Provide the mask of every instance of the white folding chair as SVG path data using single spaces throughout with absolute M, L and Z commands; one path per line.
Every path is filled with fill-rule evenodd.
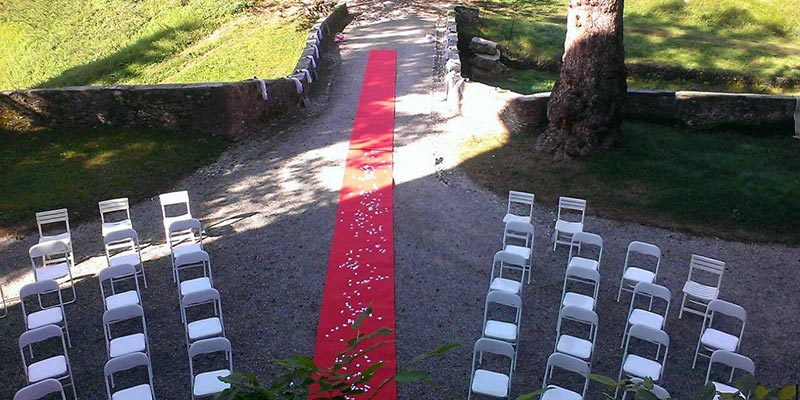
M 691 258 L 689 269 L 689 275 L 683 289 L 683 298 L 679 315 L 680 320 L 684 311 L 705 317 L 707 307 L 710 301 L 718 298 L 722 277 L 725 267 L 725 262 L 693 254 Z M 691 304 L 699 305 L 700 309 L 687 307 L 687 301 Z
M 655 395 L 658 400 L 668 400 L 672 399 L 672 398 L 668 391 L 662 387 L 656 384 L 653 384 L 653 388 L 649 391 L 654 395 Z M 626 400 L 628 393 L 634 393 L 634 397 L 636 392 L 632 389 L 627 389 L 623 394 L 622 400 Z M 631 382 L 635 384 L 641 384 L 644 380 L 640 378 L 631 378 Z
M 129 264 L 122 264 L 104 268 L 100 272 L 98 277 L 100 286 L 101 294 L 104 306 L 104 311 L 133 304 L 142 305 L 141 294 L 135 268 Z M 127 288 L 119 289 L 118 286 L 121 282 L 133 280 L 133 288 Z M 107 296 L 106 292 L 106 284 L 109 288 Z
M 105 382 L 108 400 L 156 400 L 153 388 L 153 378 L 151 362 L 147 355 L 143 353 L 132 353 L 108 360 L 104 367 Z M 143 367 L 147 368 L 148 382 L 120 390 L 114 390 L 114 374 L 131 370 L 138 367 Z
M 582 232 L 577 232 L 572 235 L 568 259 L 568 267 L 573 266 L 578 266 L 598 270 L 602 259 L 603 245 L 603 241 L 602 237 L 594 233 Z M 588 245 L 596 248 L 596 259 L 580 256 L 581 250 Z M 575 253 L 573 257 L 573 249 L 577 249 Z
M 169 244 L 169 234 L 168 232 L 170 224 L 176 221 L 192 218 L 188 195 L 188 191 L 179 191 L 159 195 L 161 207 L 163 223 L 166 238 Z
M 106 253 L 106 257 L 108 266 L 115 266 L 125 264 L 133 265 L 136 270 L 137 278 L 141 276 L 145 288 L 147 288 L 147 281 L 141 253 L 138 234 L 135 230 L 126 228 L 117 228 L 104 235 L 104 242 Z
M 175 274 L 181 299 L 187 294 L 207 289 L 213 288 L 213 281 L 210 258 L 207 252 L 201 250 L 193 252 L 185 253 L 175 258 Z M 194 278 L 182 279 L 181 272 L 187 272 L 198 269 L 202 272 L 193 274 Z
M 578 400 L 585 399 L 588 388 L 589 382 L 590 367 L 588 363 L 580 359 L 561 353 L 553 353 L 548 358 L 547 364 L 543 381 L 543 388 L 549 388 L 540 396 L 541 400 Z M 552 378 L 555 367 L 578 375 L 583 379 L 582 392 L 578 392 L 558 385 L 548 383 Z
M 698 356 L 709 358 L 712 353 L 716 350 L 725 350 L 733 352 L 738 352 L 745 327 L 747 318 L 746 312 L 744 308 L 733 303 L 717 299 L 711 301 L 707 308 L 707 312 L 704 318 L 699 339 L 697 345 L 692 367 L 694 370 Z M 741 326 L 737 335 L 735 335 L 714 327 L 715 316 L 719 326 L 719 319 L 718 314 L 726 316 L 737 321 Z M 705 355 L 701 350 L 709 351 Z
M 501 340 L 508 342 L 514 346 L 515 350 L 513 361 L 514 369 L 516 365 L 520 327 L 522 311 L 522 303 L 521 299 L 517 294 L 500 291 L 490 291 L 487 296 L 483 321 L 483 337 Z M 514 310 L 514 317 L 513 321 L 502 320 L 489 317 L 489 309 L 493 304 L 513 308 Z
M 76 301 L 76 291 L 71 270 L 73 266 L 73 263 L 70 249 L 66 243 L 62 241 L 54 240 L 40 243 L 31 247 L 29 253 L 35 281 L 52 280 L 58 282 L 62 280 L 64 284 L 68 284 L 72 294 L 72 299 L 63 304 L 70 304 Z M 65 288 L 61 288 L 61 283 L 59 283 L 59 290 L 65 290 Z
M 146 321 L 142 307 L 136 303 L 104 311 L 103 318 L 104 334 L 107 351 L 107 357 L 110 359 L 133 353 L 140 352 L 150 355 Z M 117 324 L 127 324 L 135 320 L 139 323 L 139 329 L 126 329 L 126 334 L 115 335 L 113 326 Z
M 37 400 L 49 398 L 54 394 L 60 394 L 61 400 L 66 400 L 66 396 L 61 383 L 55 379 L 49 378 L 29 385 L 17 391 L 14 397 L 14 400 Z
M 583 231 L 586 204 L 586 200 L 561 196 L 563 197 L 559 197 L 558 213 L 553 235 L 553 251 L 555 251 L 558 244 L 571 245 L 572 234 Z M 579 214 L 570 220 L 566 217 L 571 214 Z
M 554 352 L 566 354 L 580 359 L 590 364 L 594 353 L 597 331 L 599 320 L 597 315 L 594 311 L 574 306 L 565 306 L 560 312 L 557 324 L 556 339 Z M 570 333 L 563 333 L 571 328 L 565 325 L 571 325 L 575 326 L 576 330 L 570 330 Z M 583 335 L 579 334 L 571 334 L 571 332 L 578 332 L 579 330 L 583 331 Z
M 662 380 L 664 373 L 665 362 L 668 356 L 670 340 L 668 335 L 663 331 L 659 329 L 655 329 L 645 325 L 633 325 L 630 329 L 627 336 L 623 358 L 618 378 L 621 381 L 623 374 L 633 378 L 650 378 L 655 382 Z M 654 356 L 644 356 L 642 351 L 636 351 L 641 354 L 635 354 L 631 346 L 631 339 L 636 339 L 642 343 L 657 346 L 656 351 Z M 619 391 L 618 387 L 614 397 L 616 398 Z
M 509 396 L 512 377 L 515 349 L 510 343 L 494 339 L 486 338 L 479 338 L 474 345 L 470 386 L 468 394 L 468 400 L 471 399 L 472 393 L 498 398 L 506 398 Z M 483 357 L 483 353 L 487 353 L 509 358 L 509 365 L 507 373 L 500 372 L 487 369 L 477 368 L 483 363 L 479 363 L 478 359 Z
M 118 198 L 98 202 L 101 219 L 101 232 L 103 237 L 114 231 L 124 229 L 133 229 L 132 223 L 130 215 L 129 204 L 128 198 Z
M 566 272 L 562 290 L 561 305 L 562 309 L 567 306 L 574 306 L 594 311 L 595 310 L 599 292 L 600 276 L 599 271 L 579 266 L 568 267 Z M 567 286 L 574 286 L 579 285 L 584 288 L 587 286 L 591 287 L 591 294 L 587 294 L 574 291 Z
M 55 325 L 61 328 L 66 336 L 70 348 L 71 343 L 68 325 L 65 312 L 63 299 L 57 283 L 52 280 L 45 280 L 24 285 L 20 290 L 20 304 L 22 311 L 26 330 L 34 329 L 48 325 Z M 48 294 L 52 294 L 58 297 L 58 302 L 47 307 L 43 306 L 42 296 Z M 26 299 L 36 295 L 39 308 L 38 312 L 31 310 L 26 306 Z
M 46 379 L 51 378 L 61 381 L 63 386 L 71 386 L 76 400 L 77 400 L 77 394 L 75 388 L 67 350 L 67 346 L 61 328 L 54 325 L 48 325 L 34 329 L 25 331 L 19 338 L 18 344 L 25 374 L 28 383 L 35 383 Z M 34 361 L 33 350 L 33 344 L 37 345 L 56 338 L 60 341 L 62 353 L 58 355 L 51 356 L 38 361 Z M 31 357 L 31 364 L 24 354 L 27 347 Z
M 503 250 L 521 256 L 525 261 L 525 271 L 528 277 L 528 283 L 530 284 L 531 278 L 532 266 L 534 255 L 534 241 L 535 235 L 533 226 L 530 222 L 510 221 L 505 225 L 503 240 Z
M 39 243 L 54 241 L 60 241 L 67 245 L 71 254 L 72 250 L 71 233 L 68 213 L 68 209 L 58 209 L 35 213 L 40 237 Z
M 512 221 L 532 223 L 533 204 L 534 204 L 535 195 L 531 193 L 510 190 L 509 192 L 508 199 L 507 212 L 503 219 L 503 223 L 507 224 Z
M 229 376 L 233 371 L 231 343 L 225 337 L 218 337 L 216 338 L 204 339 L 193 343 L 189 348 L 189 364 L 191 380 L 192 395 L 192 399 L 215 395 L 229 388 L 230 384 L 220 381 L 219 378 Z M 223 352 L 228 363 L 227 368 L 217 369 L 205 372 L 196 373 L 194 360 L 197 356 L 216 353 Z
M 519 255 L 501 250 L 495 253 L 493 260 L 490 279 L 489 291 L 497 290 L 516 294 L 520 294 L 525 275 L 525 259 Z M 518 279 L 512 276 L 518 273 Z
M 659 247 L 655 245 L 638 241 L 633 241 L 628 245 L 617 299 L 619 303 L 622 290 L 632 291 L 638 282 L 656 283 L 656 281 L 661 259 L 661 251 Z M 639 263 L 634 264 L 634 258 L 642 258 L 641 262 L 646 258 L 655 258 L 655 264 L 652 271 Z
M 631 298 L 631 301 L 620 347 L 621 349 L 625 342 L 629 327 L 638 324 L 645 325 L 655 329 L 664 330 L 671 303 L 671 293 L 668 288 L 651 283 L 644 282 L 640 282 L 635 285 Z M 638 305 L 643 301 L 648 305 L 643 308 Z M 661 301 L 655 302 L 656 298 Z
M 723 350 L 717 350 L 712 353 L 706 375 L 705 384 L 712 382 L 717 392 L 722 393 L 739 394 L 738 398 L 743 399 L 750 399 L 750 393 L 743 393 L 737 388 L 732 385 L 736 370 L 753 375 L 755 374 L 755 364 L 750 358 L 731 351 Z M 716 363 L 725 368 L 731 368 L 730 375 L 726 382 L 711 379 L 712 368 Z M 718 394 L 714 400 L 720 400 Z
M 205 289 L 205 290 L 189 293 L 181 299 L 181 313 L 186 335 L 187 348 L 193 343 L 199 340 L 214 337 L 224 337 L 225 335 L 221 304 L 219 292 L 215 289 Z M 209 313 L 207 309 L 189 315 L 189 310 L 203 306 L 211 305 L 214 314 Z M 200 313 L 202 316 L 196 318 L 194 314 Z
M 202 228 L 199 220 L 195 219 L 183 219 L 171 223 L 167 229 L 168 241 L 172 256 L 173 281 L 177 281 L 176 260 L 180 256 L 200 251 L 203 251 L 202 236 Z

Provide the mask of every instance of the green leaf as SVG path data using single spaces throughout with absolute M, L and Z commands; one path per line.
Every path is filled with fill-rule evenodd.
M 367 316 L 371 315 L 372 311 L 372 310 L 371 306 L 368 306 L 359 316 L 354 322 L 352 326 L 353 331 L 354 330 L 358 330 L 361 324 Z
M 658 400 L 657 396 L 656 396 L 648 389 L 644 387 L 641 387 L 635 391 L 634 400 Z
M 758 385 L 755 389 L 755 394 L 757 399 L 762 400 L 767 398 L 765 397 L 769 394 L 769 390 L 765 387 L 761 385 Z
M 747 394 L 752 392 L 756 385 L 755 378 L 750 374 L 744 374 L 736 380 L 735 387 L 742 393 Z
M 424 382 L 430 384 L 435 384 L 428 376 L 425 372 L 412 370 L 404 370 L 399 372 L 394 376 L 394 380 L 399 383 L 413 383 Z
M 709 382 L 709 383 L 702 387 L 700 390 L 696 391 L 693 397 L 692 396 L 693 400 L 713 400 L 717 393 L 714 384 Z
M 462 344 L 458 342 L 454 342 L 442 346 L 432 351 L 422 354 L 421 354 L 411 359 L 407 365 L 410 366 L 420 361 L 436 356 L 440 356 L 456 347 L 460 346 Z
M 778 395 L 778 399 L 781 400 L 788 400 L 795 399 L 797 396 L 797 385 L 790 385 L 784 387 L 779 391 Z
M 602 384 L 610 388 L 616 388 L 617 386 L 621 386 L 621 383 L 609 377 L 603 375 L 597 374 L 590 374 L 589 377 L 592 380 Z
M 546 391 L 551 389 L 551 387 L 544 387 L 542 388 L 537 390 L 520 396 L 515 399 L 518 400 L 532 400 L 536 397 L 539 396 Z

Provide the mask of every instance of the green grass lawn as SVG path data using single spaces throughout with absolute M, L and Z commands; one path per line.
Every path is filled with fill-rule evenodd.
M 97 216 L 97 202 L 108 198 L 128 197 L 134 200 L 149 198 L 167 189 L 179 179 L 197 168 L 214 160 L 228 146 L 226 141 L 206 134 L 182 133 L 151 130 L 134 130 L 120 128 L 86 129 L 57 129 L 32 132 L 0 132 L 0 222 L 0 232 L 35 228 L 35 212 L 58 208 L 69 208 L 71 218 L 82 220 Z
M 800 86 L 778 82 L 783 78 L 800 80 L 800 13 L 787 11 L 800 9 L 800 0 L 753 0 L 749 1 L 727 0 L 626 0 L 624 14 L 626 59 L 628 64 L 644 67 L 643 71 L 632 76 L 631 86 L 665 88 L 688 90 L 717 90 L 777 93 L 799 93 Z M 559 0 L 542 0 L 533 2 L 518 0 L 485 0 L 468 2 L 482 9 L 481 35 L 501 43 L 510 57 L 526 61 L 539 69 L 552 71 L 562 54 L 565 30 L 566 2 Z M 694 78 L 687 80 L 681 71 L 699 70 L 716 74 L 716 79 Z
M 5 0 L 0 3 L 0 90 L 40 87 L 55 87 L 81 85 L 144 84 L 244 80 L 256 75 L 260 77 L 280 77 L 290 73 L 302 51 L 306 34 L 295 22 L 274 16 L 273 10 L 261 12 L 252 7 L 261 2 L 251 0 Z
M 800 231 L 793 222 L 800 219 L 800 141 L 789 137 L 767 138 L 732 132 L 699 133 L 690 130 L 651 124 L 629 122 L 624 124 L 621 142 L 618 148 L 592 156 L 582 161 L 555 162 L 548 156 L 533 150 L 536 137 L 532 135 L 492 136 L 474 136 L 462 145 L 462 165 L 473 180 L 503 196 L 511 189 L 534 192 L 538 202 L 555 206 L 559 195 L 587 198 L 590 214 L 621 220 L 632 220 L 647 224 L 736 239 L 773 241 L 800 244 Z

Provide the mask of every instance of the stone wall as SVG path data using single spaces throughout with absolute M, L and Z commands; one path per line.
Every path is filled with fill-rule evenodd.
M 278 116 L 294 111 L 301 107 L 317 77 L 317 69 L 334 47 L 334 34 L 342 30 L 351 19 L 346 6 L 344 2 L 336 7 L 328 17 L 317 22 L 310 30 L 305 48 L 293 74 L 286 78 L 262 80 L 254 79 L 238 82 L 171 85 L 144 85 L 94 86 L 8 91 L 0 92 L 0 129 L 13 130 L 26 130 L 39 127 L 89 127 L 106 125 L 136 128 L 162 128 L 206 132 L 236 140 L 267 126 Z

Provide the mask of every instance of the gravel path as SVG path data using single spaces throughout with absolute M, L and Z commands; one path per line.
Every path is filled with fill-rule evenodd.
M 455 340 L 465 345 L 424 365 L 439 386 L 400 386 L 400 398 L 457 399 L 466 397 L 472 343 L 479 335 L 491 257 L 499 247 L 506 200 L 475 186 L 457 170 L 459 140 L 473 133 L 474 124 L 466 118 L 442 120 L 432 111 L 444 107 L 435 88 L 435 46 L 424 38 L 442 24 L 443 11 L 431 3 L 386 2 L 352 6 L 350 11 L 363 13 L 348 27 L 339 58 L 326 61 L 337 65 L 329 78 L 329 86 L 315 101 L 304 120 L 269 139 L 256 137 L 231 148 L 215 163 L 196 172 L 174 188 L 191 192 L 193 213 L 201 218 L 208 234 L 207 247 L 214 265 L 215 283 L 222 296 L 227 333 L 234 346 L 234 367 L 267 378 L 274 376 L 273 360 L 296 354 L 311 355 L 344 160 L 368 49 L 396 48 L 398 52 L 395 176 L 395 242 L 398 352 L 401 366 L 415 355 Z M 738 243 L 690 236 L 661 229 L 587 217 L 586 229 L 605 238 L 599 311 L 601 322 L 593 372 L 616 376 L 621 356 L 618 344 L 628 303 L 614 301 L 627 242 L 641 240 L 658 244 L 665 253 L 659 279 L 677 296 L 686 277 L 689 257 L 693 252 L 728 261 L 721 297 L 742 304 L 750 315 L 741 351 L 755 359 L 758 377 L 772 386 L 800 380 L 798 333 L 800 305 L 798 299 L 800 251 L 779 245 Z M 143 293 L 151 340 L 157 396 L 162 399 L 187 399 L 189 390 L 188 369 L 175 287 L 171 280 L 157 198 L 133 206 L 134 225 L 144 240 L 149 286 Z M 555 210 L 536 206 L 534 210 L 537 236 L 534 283 L 525 286 L 522 343 L 511 394 L 516 396 L 540 386 L 545 362 L 553 347 L 556 316 L 567 249 L 548 249 Z M 76 271 L 79 302 L 66 308 L 74 344 L 70 352 L 80 399 L 104 399 L 102 365 L 105 359 L 101 322 L 102 308 L 95 275 L 104 264 L 98 221 L 74 227 L 74 247 L 81 262 Z M 693 315 L 679 320 L 674 306 L 666 327 L 673 341 L 664 384 L 676 398 L 685 398 L 703 382 L 705 362 L 695 371 L 689 370 L 701 320 Z M 3 360 L 0 398 L 10 398 L 24 383 L 16 341 L 23 328 L 19 306 L 12 306 L 8 317 L 0 321 L 0 354 Z M 5 295 L 15 298 L 21 285 L 31 281 L 27 252 L 35 237 L 0 240 Z M 593 398 L 599 398 L 597 385 L 592 384 Z

